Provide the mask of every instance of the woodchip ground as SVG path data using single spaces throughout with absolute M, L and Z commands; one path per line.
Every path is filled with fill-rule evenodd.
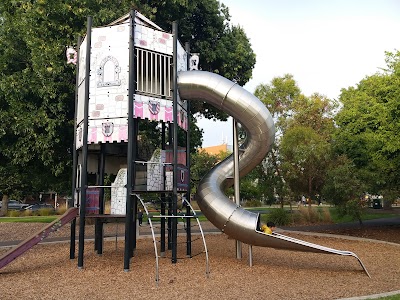
M 372 278 L 368 278 L 355 258 L 323 254 L 306 253 L 257 247 L 253 247 L 253 267 L 248 265 L 248 246 L 243 244 L 243 259 L 236 259 L 235 241 L 222 234 L 207 234 L 206 239 L 209 257 L 210 275 L 206 277 L 206 262 L 201 239 L 193 242 L 193 258 L 186 258 L 184 238 L 179 236 L 178 253 L 178 261 L 175 265 L 171 263 L 169 250 L 166 258 L 160 258 L 158 286 L 155 280 L 156 273 L 154 247 L 151 238 L 142 236 L 138 241 L 137 248 L 128 273 L 123 271 L 124 242 L 120 239 L 110 238 L 105 242 L 103 255 L 97 255 L 94 251 L 93 241 L 86 241 L 85 246 L 84 269 L 77 269 L 77 260 L 69 260 L 69 242 L 38 245 L 0 270 L 0 299 L 177 299 L 181 298 L 206 299 L 336 299 L 374 294 L 400 290 L 400 244 L 311 235 L 289 232 L 288 235 L 332 248 L 354 252 L 361 258 Z M 0 241 L 5 241 L 26 238 L 44 224 L 0 223 Z M 114 223 L 106 226 L 106 234 L 113 234 L 124 229 L 121 224 L 117 230 Z M 52 237 L 69 236 L 69 225 L 56 232 Z M 88 226 L 87 235 L 91 234 L 94 226 Z M 7 248 L 0 248 L 0 255 L 6 252 Z

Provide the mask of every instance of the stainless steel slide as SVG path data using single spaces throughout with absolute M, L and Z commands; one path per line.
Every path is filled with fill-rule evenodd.
M 205 101 L 225 112 L 241 123 L 247 133 L 246 141 L 240 147 L 239 167 L 240 177 L 244 176 L 260 163 L 271 149 L 275 135 L 275 130 L 272 116 L 266 107 L 258 98 L 235 83 L 219 75 L 203 71 L 189 71 L 178 73 L 178 84 L 179 94 L 182 99 Z M 231 155 L 216 166 L 202 179 L 198 187 L 195 197 L 200 208 L 209 221 L 230 237 L 250 245 L 309 252 L 328 253 L 355 257 L 369 276 L 367 271 L 361 261 L 354 253 L 347 251 L 340 251 L 277 234 L 269 235 L 257 230 L 259 223 L 259 214 L 247 211 L 234 203 L 224 194 L 224 190 L 233 185 L 233 156 Z

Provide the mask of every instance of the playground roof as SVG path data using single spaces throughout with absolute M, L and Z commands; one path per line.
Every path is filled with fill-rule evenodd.
M 153 22 L 137 11 L 135 11 L 135 23 L 147 26 L 159 31 L 166 31 L 164 30 Z M 125 15 L 107 25 L 110 26 L 111 26 L 125 23 L 129 21 L 130 15 L 129 13 Z

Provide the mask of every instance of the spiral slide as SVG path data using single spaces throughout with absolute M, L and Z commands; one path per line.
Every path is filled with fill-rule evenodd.
M 56 231 L 63 226 L 71 221 L 77 216 L 78 212 L 78 208 L 70 208 L 61 216 L 52 222 L 47 225 L 42 229 L 31 236 L 10 250 L 0 257 L 0 269 L 2 268 L 40 242 L 45 238 L 52 232 Z
M 272 116 L 263 103 L 256 97 L 235 83 L 219 75 L 203 71 L 188 71 L 178 73 L 178 86 L 179 94 L 182 99 L 204 101 L 229 114 L 243 126 L 247 133 L 246 141 L 240 146 L 239 167 L 240 177 L 244 176 L 259 164 L 265 157 L 270 150 L 274 141 L 275 130 Z M 251 245 L 299 251 L 352 256 L 356 258 L 368 276 L 370 275 L 357 255 L 349 251 L 342 251 L 310 243 L 279 234 L 266 234 L 257 230 L 260 218 L 258 213 L 249 212 L 234 203 L 224 194 L 224 190 L 233 185 L 233 173 L 234 167 L 233 156 L 231 155 L 214 167 L 200 182 L 195 197 L 201 210 L 211 223 L 230 237 L 247 244 Z

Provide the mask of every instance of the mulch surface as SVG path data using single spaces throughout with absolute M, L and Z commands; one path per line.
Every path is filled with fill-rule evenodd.
M 399 245 L 332 237 L 308 235 L 292 232 L 286 234 L 306 241 L 341 250 L 352 251 L 358 255 L 368 270 L 372 278 L 365 274 L 356 259 L 342 256 L 290 251 L 269 248 L 253 247 L 253 266 L 249 266 L 249 250 L 247 245 L 243 245 L 243 259 L 236 259 L 235 241 L 222 234 L 206 234 L 210 274 L 206 277 L 206 257 L 201 239 L 196 236 L 192 246 L 192 258 L 186 258 L 184 237 L 179 237 L 178 252 L 178 261 L 175 265 L 171 263 L 171 254 L 168 250 L 165 258 L 159 258 L 159 284 L 156 283 L 156 262 L 152 238 L 142 237 L 138 240 L 136 253 L 132 259 L 129 272 L 123 272 L 124 242 L 120 239 L 116 241 L 112 239 L 105 242 L 103 255 L 95 254 L 93 242 L 85 242 L 84 269 L 77 269 L 77 259 L 69 260 L 69 243 L 39 244 L 5 267 L 0 270 L 0 299 L 131 299 L 135 298 L 148 299 L 172 299 L 183 298 L 206 299 L 305 299 L 336 299 L 374 294 L 400 290 L 400 259 L 399 227 L 377 228 L 360 228 L 353 227 L 350 231 L 340 233 L 362 236 L 368 238 L 379 237 Z M 8 223 L 0 223 L 0 242 L 6 236 L 13 237 L 21 228 L 24 233 L 29 229 L 44 226 L 38 224 L 2 225 Z M 69 233 L 67 226 L 54 235 L 63 236 Z M 122 225 L 116 229 L 112 226 L 105 231 L 115 232 L 121 231 Z M 0 248 L 0 255 L 6 252 L 6 248 Z M 335 236 L 341 232 L 334 231 Z M 12 230 L 11 226 L 19 226 Z M 87 230 L 89 235 L 92 229 Z

